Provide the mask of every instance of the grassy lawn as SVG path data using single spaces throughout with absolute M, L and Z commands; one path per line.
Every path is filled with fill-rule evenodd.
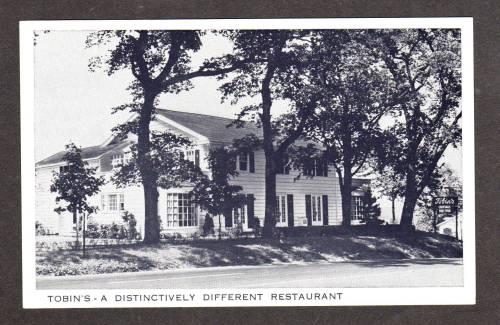
M 140 244 L 102 248 L 88 250 L 88 255 L 84 260 L 80 251 L 42 251 L 37 253 L 37 265 L 36 270 L 38 275 L 68 275 L 125 272 L 216 266 L 277 264 L 282 263 L 317 262 L 321 261 L 326 262 L 357 260 L 427 258 L 450 257 L 462 257 L 462 243 L 442 236 L 418 232 L 411 237 L 346 235 L 340 236 L 276 239 L 268 240 L 256 238 L 216 241 L 198 241 L 179 243 L 164 243 L 152 246 L 147 246 Z

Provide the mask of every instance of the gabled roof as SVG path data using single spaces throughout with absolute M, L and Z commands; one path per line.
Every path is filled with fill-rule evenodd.
M 263 133 L 255 124 L 250 122 L 245 124 L 242 128 L 230 127 L 227 126 L 233 121 L 232 119 L 208 115 L 176 111 L 161 109 L 157 109 L 157 113 L 161 116 L 181 125 L 207 138 L 212 143 L 232 143 L 234 139 L 241 138 L 252 133 L 259 136 Z M 82 159 L 89 159 L 96 158 L 107 152 L 118 149 L 130 143 L 127 141 L 121 141 L 115 138 L 111 138 L 111 141 L 107 140 L 103 145 L 82 148 Z M 55 164 L 61 162 L 66 151 L 61 151 L 38 162 L 36 166 Z
M 120 141 L 122 142 L 112 144 L 105 146 L 93 146 L 89 147 L 81 148 L 81 155 L 82 159 L 89 159 L 96 158 L 107 152 L 120 149 L 130 143 L 127 141 Z M 60 163 L 66 151 L 61 151 L 44 159 L 36 163 L 37 166 L 42 165 L 48 165 Z
M 191 113 L 161 109 L 157 109 L 158 114 L 196 132 L 197 133 L 208 138 L 210 142 L 223 143 L 232 143 L 234 139 L 238 139 L 252 133 L 261 138 L 262 131 L 253 122 L 247 122 L 243 127 L 239 128 L 234 126 L 228 127 L 228 125 L 234 120 L 232 119 L 195 113 Z

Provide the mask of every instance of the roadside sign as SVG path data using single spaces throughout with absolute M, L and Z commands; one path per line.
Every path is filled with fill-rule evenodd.
M 434 223 L 433 221 L 434 232 L 438 231 L 437 230 L 437 219 L 438 215 L 449 214 L 455 214 L 455 236 L 458 241 L 458 210 L 459 198 L 455 196 L 443 197 L 434 197 L 432 201 L 434 209 Z
M 436 206 L 458 206 L 458 197 L 434 197 L 433 200 L 433 205 Z

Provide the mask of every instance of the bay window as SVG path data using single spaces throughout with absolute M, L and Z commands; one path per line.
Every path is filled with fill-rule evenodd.
M 190 194 L 184 193 L 167 193 L 167 228 L 175 227 L 188 227 L 197 226 L 197 210 L 194 204 L 191 199 Z

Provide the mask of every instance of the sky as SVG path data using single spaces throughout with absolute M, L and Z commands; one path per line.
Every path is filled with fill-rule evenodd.
M 35 159 L 38 161 L 64 149 L 64 145 L 71 141 L 82 147 L 102 144 L 111 134 L 111 128 L 129 117 L 129 113 L 123 112 L 111 115 L 111 107 L 131 102 L 130 96 L 126 89 L 133 78 L 130 71 L 120 71 L 109 77 L 104 71 L 90 72 L 88 68 L 89 58 L 105 53 L 110 49 L 105 47 L 85 49 L 85 39 L 90 31 L 53 31 L 39 36 L 35 48 L 35 108 Z M 175 95 L 161 95 L 158 107 L 188 112 L 207 114 L 232 118 L 239 110 L 239 106 L 232 106 L 228 103 L 221 103 L 220 94 L 217 89 L 220 84 L 214 77 L 206 77 L 193 80 L 194 89 Z M 193 65 L 199 65 L 204 57 L 218 56 L 231 51 L 231 43 L 217 36 L 208 35 L 203 38 L 203 47 L 193 58 Z M 449 149 L 442 160 L 449 164 L 460 178 L 462 175 L 462 154 L 460 149 Z M 278 104 L 272 108 L 279 112 L 287 109 Z

